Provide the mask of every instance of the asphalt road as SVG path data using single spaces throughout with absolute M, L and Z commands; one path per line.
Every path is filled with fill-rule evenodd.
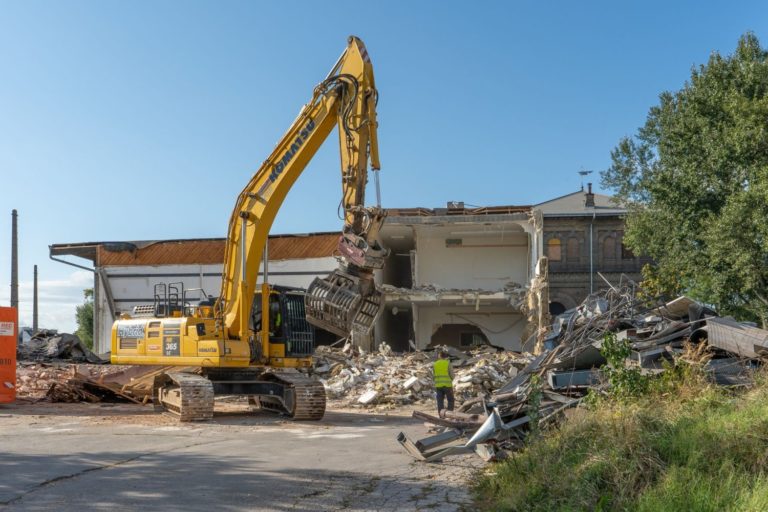
M 289 422 L 267 413 L 250 413 L 225 404 L 212 422 L 197 424 L 178 424 L 174 418 L 152 412 L 150 406 L 94 404 L 39 404 L 0 405 L 0 509 L 21 510 L 219 511 L 404 511 L 434 508 L 442 512 L 472 509 L 466 481 L 478 464 L 475 456 L 453 457 L 437 465 L 414 462 L 394 440 L 400 430 L 416 438 L 425 436 L 427 428 L 409 417 L 409 411 L 385 415 L 330 410 L 322 422 L 307 423 Z

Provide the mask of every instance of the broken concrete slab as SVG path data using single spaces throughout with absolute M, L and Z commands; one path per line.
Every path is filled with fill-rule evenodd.
M 378 392 L 375 390 L 370 390 L 362 394 L 357 402 L 366 405 L 372 403 L 378 396 Z
M 420 389 L 419 382 L 419 378 L 415 376 L 413 376 L 409 378 L 403 383 L 402 387 L 407 390 L 413 388 L 417 391 Z

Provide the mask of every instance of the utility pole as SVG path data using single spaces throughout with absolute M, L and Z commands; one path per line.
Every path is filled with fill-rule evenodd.
M 38 266 L 34 264 L 34 274 L 33 297 L 33 334 L 38 332 Z
M 11 280 L 10 303 L 10 307 L 18 308 L 18 246 L 17 219 L 18 215 L 16 209 L 12 209 L 12 241 Z

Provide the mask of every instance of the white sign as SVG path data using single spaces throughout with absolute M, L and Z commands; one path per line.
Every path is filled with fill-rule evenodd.
M 0 322 L 0 336 L 14 336 L 15 332 L 15 326 L 14 322 Z
M 144 338 L 144 323 L 135 323 L 133 324 L 118 324 L 117 329 L 117 336 L 120 338 Z

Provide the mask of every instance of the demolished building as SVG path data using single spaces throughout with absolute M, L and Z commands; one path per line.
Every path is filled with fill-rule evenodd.
M 408 350 L 407 340 L 411 340 L 415 349 L 444 344 L 465 349 L 485 342 L 518 352 L 531 331 L 527 305 L 528 293 L 535 277 L 537 263 L 543 252 L 541 216 L 530 206 L 506 206 L 466 208 L 463 203 L 448 203 L 448 207 L 441 209 L 391 209 L 381 234 L 382 243 L 391 250 L 387 263 L 378 280 L 385 294 L 385 308 L 376 325 L 375 336 L 377 343 L 385 341 L 396 351 Z
M 447 209 L 412 208 L 388 210 L 388 218 L 381 232 L 382 243 L 391 250 L 385 268 L 377 273 L 376 281 L 385 293 L 385 307 L 375 326 L 369 349 L 385 340 L 396 351 L 425 348 L 435 343 L 465 348 L 486 342 L 512 350 L 522 350 L 522 340 L 537 330 L 529 324 L 539 321 L 528 295 L 536 276 L 537 263 L 542 255 L 541 216 L 530 206 L 508 206 L 465 208 L 463 203 L 451 203 Z M 181 282 L 186 290 L 201 289 L 208 295 L 218 296 L 224 255 L 224 239 L 175 240 L 54 244 L 49 248 L 52 259 L 94 272 L 94 347 L 97 354 L 109 351 L 112 323 L 123 313 L 131 314 L 134 306 L 154 303 L 154 284 Z M 269 238 L 269 279 L 271 284 L 306 288 L 315 277 L 325 276 L 337 267 L 335 255 L 339 233 L 313 233 L 302 235 L 276 235 Z M 90 261 L 92 268 L 65 260 L 64 256 L 80 257 Z

